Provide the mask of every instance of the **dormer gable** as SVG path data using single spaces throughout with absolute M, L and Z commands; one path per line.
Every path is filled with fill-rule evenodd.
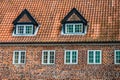
M 74 13 L 66 20 L 69 21 L 81 21 L 81 19 Z
M 16 36 L 32 36 L 36 34 L 37 34 L 38 28 L 39 28 L 38 25 L 37 21 L 34 19 L 27 9 L 24 9 L 17 18 L 13 21 L 14 27 L 13 35 Z
M 28 14 L 25 14 L 21 17 L 23 18 L 21 18 L 16 22 L 18 23 L 27 22 L 27 23 L 31 22 L 32 24 L 32 20 L 30 20 L 28 16 L 26 15 Z
M 73 22 L 71 21 L 76 22 L 82 22 L 86 25 L 87 25 L 87 21 L 86 20 L 76 9 L 77 8 L 73 8 L 64 18 L 62 21 L 62 25 L 63 24 L 67 22 Z
M 73 8 L 64 18 L 61 22 L 63 26 L 62 27 L 62 34 L 67 34 L 74 35 L 78 34 L 76 35 L 82 35 L 86 34 L 87 28 L 87 20 L 75 9 L 77 8 Z
M 20 14 L 13 22 L 13 24 L 19 24 L 19 23 L 21 24 L 24 23 L 22 24 L 26 23 L 30 23 L 35 25 L 38 26 L 38 25 L 37 21 L 33 18 L 27 9 L 24 9 Z

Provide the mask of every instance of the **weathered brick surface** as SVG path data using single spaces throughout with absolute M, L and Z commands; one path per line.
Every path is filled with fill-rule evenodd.
M 59 79 L 63 79 L 70 80 L 68 79 L 90 80 L 120 80 L 120 65 L 115 65 L 114 62 L 114 50 L 120 50 L 120 46 L 110 45 L 95 46 L 85 45 L 57 45 L 55 46 L 1 46 L 0 49 L 0 80 L 2 79 L 5 80 L 27 80 L 39 80 L 54 79 L 52 80 Z M 102 64 L 98 65 L 93 65 L 87 64 L 87 50 L 102 50 Z M 74 65 L 68 65 L 64 64 L 64 50 L 78 50 L 78 64 Z M 55 63 L 54 65 L 43 65 L 41 64 L 42 54 L 42 50 L 56 50 Z M 26 64 L 24 65 L 16 65 L 12 64 L 13 56 L 13 51 L 15 50 L 26 50 Z

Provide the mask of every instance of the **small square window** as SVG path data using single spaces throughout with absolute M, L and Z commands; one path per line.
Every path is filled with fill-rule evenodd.
M 83 24 L 76 24 L 75 27 L 75 33 L 82 33 L 83 31 Z
M 65 58 L 64 63 L 67 64 L 77 64 L 78 58 L 78 51 L 76 50 L 66 50 L 65 53 Z
M 67 33 L 73 33 L 73 25 L 67 25 Z
M 115 50 L 115 53 L 114 58 L 115 56 L 114 60 L 115 58 L 115 64 L 120 64 L 120 50 Z
M 14 51 L 13 58 L 13 64 L 25 64 L 25 51 Z
M 43 50 L 42 53 L 42 64 L 54 64 L 55 62 L 55 51 L 53 50 Z
M 89 50 L 88 53 L 88 64 L 101 64 L 101 50 Z
M 18 26 L 17 29 L 17 34 L 24 34 L 24 26 Z
M 31 26 L 26 26 L 26 34 L 32 34 L 33 32 L 33 27 Z

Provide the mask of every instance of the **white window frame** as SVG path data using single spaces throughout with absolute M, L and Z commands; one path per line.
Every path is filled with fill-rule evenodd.
M 26 51 L 24 50 L 16 50 L 14 51 L 13 52 L 13 64 L 25 64 L 26 62 Z M 25 52 L 25 59 L 24 63 L 19 62 L 21 61 L 21 52 Z M 18 52 L 19 54 L 18 63 L 15 63 L 15 52 Z
M 102 50 L 88 50 L 88 54 L 87 61 L 88 64 L 102 64 Z M 94 62 L 93 63 L 89 63 L 89 52 L 91 51 L 95 52 L 93 53 L 94 55 L 94 59 L 93 57 Z M 100 63 L 96 63 L 95 60 L 96 60 L 95 56 L 96 54 L 95 53 L 96 51 L 100 51 Z
M 65 50 L 64 55 L 64 64 L 78 64 L 78 50 Z M 70 51 L 70 63 L 66 63 L 66 52 L 69 51 Z M 72 52 L 75 51 L 76 51 L 76 63 L 72 63 Z
M 83 23 L 69 23 L 65 24 L 65 34 L 84 34 L 86 33 L 82 33 L 83 31 Z M 82 32 L 76 32 L 75 31 L 75 25 L 82 25 L 82 27 L 80 28 L 82 28 Z M 73 33 L 68 33 L 67 30 L 67 25 L 73 25 Z
M 55 64 L 55 50 L 42 50 L 42 64 L 48 65 L 52 65 Z M 54 63 L 50 63 L 50 53 L 51 51 L 54 52 Z M 44 63 L 44 52 L 48 52 L 48 59 L 47 57 L 48 62 L 46 63 Z
M 114 64 L 120 64 L 120 63 L 117 63 L 116 60 L 116 52 L 119 51 L 120 51 L 120 50 L 114 50 Z
M 25 24 L 27 25 L 16 25 L 16 34 L 14 35 L 33 35 L 33 25 L 32 24 L 30 25 Z M 28 34 L 26 34 L 26 26 L 32 26 L 32 33 Z M 18 33 L 18 26 L 24 26 L 23 34 Z

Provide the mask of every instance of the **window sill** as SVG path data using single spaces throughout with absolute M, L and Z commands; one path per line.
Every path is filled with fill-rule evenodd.
M 66 65 L 77 65 L 79 63 L 63 63 Z
M 48 64 L 42 63 L 42 65 L 56 65 L 54 64 Z
M 14 34 L 11 36 L 35 36 L 35 34 L 28 34 L 30 35 L 26 34 L 28 35 L 23 34 L 25 35 Z
M 15 65 L 24 65 L 26 63 L 12 63 Z
M 120 63 L 113 63 L 116 65 L 120 65 Z
M 71 34 L 66 33 L 62 33 L 62 35 L 72 35 L 70 36 L 75 35 L 86 35 L 86 33 L 72 33 L 74 34 L 70 33 Z
M 90 65 L 99 65 L 103 63 L 101 63 L 87 63 Z
M 21 64 L 15 64 L 13 63 L 14 66 L 19 67 L 25 67 L 26 64 L 25 63 Z

